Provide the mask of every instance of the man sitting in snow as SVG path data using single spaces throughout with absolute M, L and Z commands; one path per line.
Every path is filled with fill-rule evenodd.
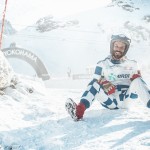
M 103 60 L 98 62 L 96 67 L 95 70 L 94 76 L 92 80 L 88 85 L 86 91 L 84 92 L 78 105 L 70 98 L 67 101 L 65 105 L 66 109 L 72 118 L 77 121 L 83 118 L 84 113 L 87 108 L 89 108 L 95 99 L 99 100 L 102 106 L 109 109 L 115 109 L 124 108 L 127 102 L 139 97 L 145 104 L 149 109 L 150 107 L 150 92 L 146 84 L 142 79 L 140 73 L 137 66 L 137 62 L 133 60 L 130 60 L 125 56 L 129 48 L 131 41 L 128 37 L 122 34 L 118 35 L 112 35 L 110 45 L 110 54 L 112 54 Z

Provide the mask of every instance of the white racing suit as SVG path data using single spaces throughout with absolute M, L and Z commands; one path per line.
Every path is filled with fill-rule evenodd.
M 103 107 L 110 109 L 115 109 L 124 108 L 125 101 L 133 100 L 137 98 L 139 98 L 143 101 L 146 106 L 150 108 L 150 92 L 146 84 L 140 76 L 132 81 L 131 80 L 132 76 L 135 74 L 139 74 L 138 65 L 137 67 L 137 62 L 133 60 L 130 60 L 126 57 L 125 57 L 118 61 L 110 59 L 112 58 L 109 55 L 106 59 L 99 62 L 97 64 L 93 78 L 93 79 L 88 85 L 86 90 L 83 94 L 80 102 L 84 104 L 87 108 L 89 108 L 94 100 L 96 99 L 100 102 Z M 105 92 L 104 91 L 102 85 L 98 82 L 103 76 L 106 80 L 111 82 L 116 88 L 115 93 L 109 95 Z

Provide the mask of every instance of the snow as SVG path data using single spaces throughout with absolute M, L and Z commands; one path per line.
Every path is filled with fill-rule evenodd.
M 110 110 L 103 108 L 96 99 L 93 104 L 85 113 L 83 120 L 76 122 L 72 120 L 65 110 L 65 101 L 70 97 L 78 103 L 82 94 L 91 79 L 81 79 L 75 80 L 67 77 L 67 68 L 71 66 L 71 73 L 84 73 L 87 66 L 93 66 L 93 64 L 107 56 L 109 47 L 109 38 L 111 34 L 120 31 L 129 32 L 133 40 L 128 54 L 129 58 L 138 60 L 141 69 L 142 75 L 149 87 L 150 79 L 149 50 L 150 46 L 149 41 L 149 23 L 142 20 L 142 17 L 149 14 L 149 1 L 132 0 L 134 3 L 134 8 L 140 7 L 140 11 L 136 10 L 132 12 L 124 11 L 120 6 L 108 7 L 87 11 L 80 14 L 60 19 L 65 22 L 72 20 L 77 19 L 80 23 L 79 25 L 63 29 L 59 29 L 44 33 L 35 32 L 35 26 L 26 28 L 12 36 L 5 36 L 3 43 L 4 47 L 8 47 L 14 41 L 21 47 L 34 51 L 42 60 L 47 67 L 50 73 L 51 79 L 46 81 L 33 77 L 33 68 L 22 65 L 22 61 L 12 60 L 9 61 L 14 68 L 14 70 L 19 72 L 21 82 L 15 86 L 17 88 L 8 87 L 4 89 L 5 95 L 0 95 L 0 150 L 99 150 L 150 150 L 150 111 L 147 107 L 143 105 L 140 99 L 130 102 L 128 109 Z M 124 28 L 125 21 L 130 21 L 128 28 Z M 148 40 L 142 40 L 142 34 Z M 29 89 L 33 89 L 33 93 L 29 93 Z M 26 11 L 25 7 L 20 14 Z M 15 8 L 14 15 L 18 11 Z M 17 8 L 20 12 L 21 7 Z M 18 4 L 16 0 L 14 4 Z M 33 3 L 28 8 L 32 7 Z M 24 4 L 28 3 L 24 1 Z M 41 4 L 42 2 L 37 2 Z
M 6 95 L 0 97 L 0 103 L 0 141 L 1 149 L 26 150 L 82 150 L 95 150 L 99 149 L 106 150 L 111 149 L 118 150 L 138 150 L 142 149 L 147 150 L 150 148 L 150 110 L 136 101 L 128 109 L 108 110 L 104 108 L 96 101 L 93 104 L 86 112 L 83 120 L 78 122 L 74 122 L 67 113 L 64 106 L 65 102 L 68 97 L 72 97 L 77 103 L 85 87 L 89 80 L 75 80 L 64 78 L 55 78 L 44 84 L 41 80 L 26 78 L 21 78 L 25 84 L 33 87 L 34 91 L 33 93 L 28 93 L 24 85 L 18 85 L 17 89 L 7 88 L 5 91 Z M 58 83 L 53 86 L 52 82 L 61 83 L 58 88 Z

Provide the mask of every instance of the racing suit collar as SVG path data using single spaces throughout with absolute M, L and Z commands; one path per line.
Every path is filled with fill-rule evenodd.
M 126 56 L 125 56 L 118 60 L 114 59 L 111 55 L 109 56 L 108 56 L 110 60 L 113 64 L 118 64 L 122 63 L 126 60 Z

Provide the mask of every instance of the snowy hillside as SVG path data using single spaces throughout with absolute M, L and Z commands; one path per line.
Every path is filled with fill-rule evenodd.
M 89 66 L 94 65 L 109 54 L 109 47 L 110 35 L 118 33 L 124 33 L 128 35 L 132 38 L 132 44 L 128 54 L 133 60 L 133 56 L 137 60 L 142 64 L 149 63 L 149 60 L 143 60 L 145 56 L 149 55 L 149 51 L 150 43 L 149 45 L 150 35 L 149 10 L 150 1 L 130 0 L 123 1 L 119 0 L 113 0 L 113 2 L 107 6 L 92 10 L 80 13 L 79 14 L 64 18 L 56 18 L 53 16 L 46 16 L 42 18 L 39 18 L 35 24 L 28 27 L 14 35 L 6 37 L 3 42 L 3 47 L 9 47 L 10 43 L 14 42 L 21 47 L 28 49 L 36 53 L 42 60 L 48 69 L 48 70 L 51 75 L 66 75 L 67 70 L 68 66 L 72 71 L 72 73 L 85 73 L 85 68 Z M 21 70 L 23 69 L 16 66 L 15 69 Z M 139 59 L 139 55 L 141 56 Z

